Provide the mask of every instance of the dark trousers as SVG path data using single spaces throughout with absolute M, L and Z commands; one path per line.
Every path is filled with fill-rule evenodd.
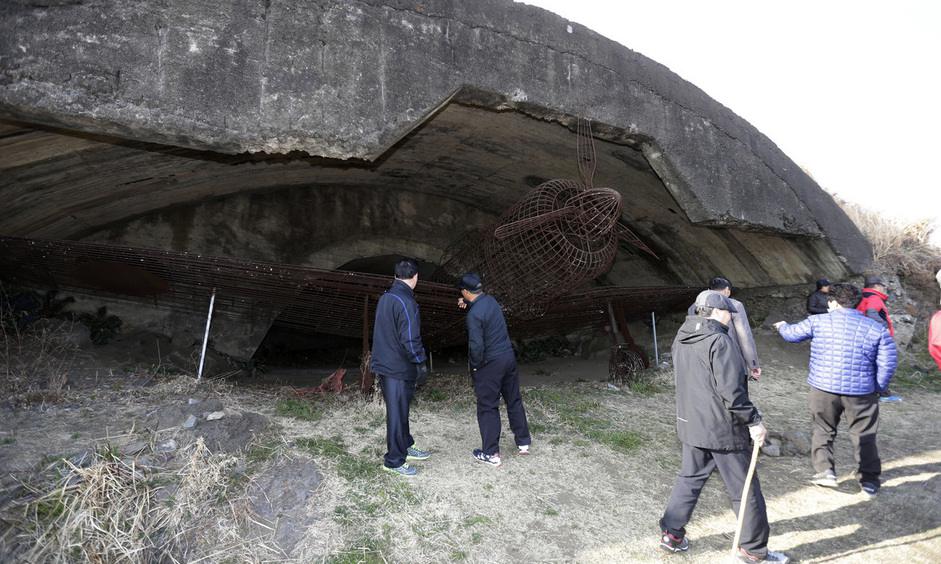
M 881 473 L 881 462 L 878 452 L 876 438 L 878 429 L 879 397 L 877 393 L 861 396 L 854 396 L 834 394 L 811 387 L 809 395 L 809 404 L 813 423 L 812 442 L 812 462 L 816 473 L 834 469 L 833 446 L 841 416 L 845 413 L 857 465 L 857 476 L 860 481 L 879 483 L 879 477 Z
M 733 511 L 738 515 L 744 485 L 751 456 L 750 451 L 716 451 L 683 444 L 681 470 L 673 489 L 669 502 L 660 523 L 661 529 L 681 538 L 686 535 L 685 526 L 689 521 L 704 485 L 714 470 L 718 470 L 727 490 Z M 767 545 L 770 532 L 765 503 L 756 473 L 750 487 L 740 546 L 755 555 L 762 556 L 767 555 Z
M 515 356 L 512 351 L 489 362 L 475 372 L 473 380 L 475 393 L 477 398 L 477 416 L 482 442 L 482 449 L 485 454 L 493 454 L 499 452 L 499 443 L 501 431 L 499 404 L 501 395 L 505 402 L 510 425 L 515 437 L 515 441 L 518 446 L 529 445 L 531 440 L 519 386 L 519 378 Z
M 400 467 L 406 462 L 407 449 L 413 445 L 414 441 L 409 431 L 409 406 L 415 392 L 415 381 L 378 376 L 386 407 L 386 428 L 387 450 L 384 459 L 385 466 L 392 468 Z

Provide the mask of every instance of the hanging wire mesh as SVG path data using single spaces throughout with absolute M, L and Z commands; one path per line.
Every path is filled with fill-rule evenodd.
M 447 276 L 456 277 L 469 270 L 480 271 L 487 291 L 499 298 L 507 312 L 521 318 L 536 318 L 544 314 L 549 304 L 608 271 L 617 253 L 619 241 L 623 240 L 654 256 L 653 252 L 628 228 L 621 223 L 622 199 L 620 193 L 610 188 L 593 187 L 597 158 L 589 120 L 578 120 L 576 150 L 580 181 L 568 179 L 555 179 L 542 183 L 501 216 L 497 227 L 489 232 L 474 234 L 470 240 L 448 251 L 442 261 L 443 269 Z

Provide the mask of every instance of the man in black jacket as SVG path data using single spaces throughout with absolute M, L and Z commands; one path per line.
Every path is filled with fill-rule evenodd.
M 531 440 L 520 391 L 516 359 L 508 334 L 501 306 L 494 297 L 484 293 L 480 277 L 474 273 L 466 273 L 458 284 L 462 297 L 457 301 L 460 308 L 467 309 L 468 355 L 477 402 L 477 417 L 482 440 L 482 448 L 473 450 L 474 459 L 492 466 L 499 466 L 501 462 L 499 444 L 501 428 L 499 406 L 501 395 L 506 403 L 508 419 L 514 435 L 519 454 L 528 454 Z
M 414 476 L 418 471 L 407 464 L 406 460 L 427 460 L 431 453 L 416 448 L 409 430 L 409 406 L 414 395 L 417 379 L 422 381 L 427 377 L 426 354 L 421 340 L 419 310 L 413 291 L 418 281 L 418 270 L 416 262 L 410 259 L 403 259 L 396 263 L 394 269 L 395 279 L 390 289 L 381 296 L 377 304 L 371 355 L 371 370 L 378 378 L 385 402 L 387 418 L 386 426 L 387 452 L 384 458 L 384 469 L 403 476 Z
M 816 291 L 809 296 L 807 300 L 807 312 L 812 315 L 823 314 L 829 313 L 828 301 L 829 303 L 830 280 L 823 278 L 816 281 Z
M 697 305 L 696 314 L 687 318 L 674 340 L 672 352 L 675 369 L 677 434 L 682 444 L 681 470 L 660 523 L 662 533 L 660 547 L 670 552 L 688 551 L 685 527 L 690 519 L 702 488 L 714 470 L 718 469 L 729 493 L 734 511 L 739 512 L 742 492 L 750 460 L 750 439 L 762 443 L 766 434 L 761 415 L 748 396 L 746 369 L 728 334 L 728 325 L 735 307 L 728 298 L 718 293 L 710 293 Z M 789 562 L 788 557 L 781 553 L 769 551 L 767 545 L 770 532 L 765 503 L 756 475 L 751 485 L 738 555 L 743 562 Z

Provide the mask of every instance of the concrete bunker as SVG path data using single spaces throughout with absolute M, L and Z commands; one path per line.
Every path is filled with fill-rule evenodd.
M 591 119 L 597 152 L 597 184 L 619 190 L 625 204 L 621 220 L 656 252 L 659 261 L 622 244 L 610 271 L 596 283 L 616 287 L 698 287 L 720 272 L 745 289 L 805 283 L 824 273 L 838 279 L 864 269 L 870 256 L 867 244 L 832 200 L 762 134 L 691 85 L 650 60 L 540 9 L 502 2 L 441 3 L 414 11 L 382 3 L 306 5 L 298 2 L 277 3 L 237 16 L 240 42 L 229 46 L 235 22 L 224 24 L 194 1 L 141 14 L 120 2 L 103 18 L 93 6 L 63 5 L 53 10 L 16 4 L 4 7 L 0 105 L 0 195 L 9 205 L 0 225 L 1 235 L 148 248 L 320 269 L 379 270 L 380 257 L 408 254 L 433 264 L 464 234 L 491 226 L 504 210 L 545 179 L 575 177 L 576 120 Z M 274 310 L 218 328 L 213 345 L 239 359 L 251 357 L 280 313 Z M 119 299 L 111 308 L 144 328 L 190 343 L 201 340 L 200 315 L 142 314 L 137 304 Z M 110 25 L 123 21 L 138 48 L 134 60 L 114 46 L 119 39 Z M 240 72 L 230 72 L 229 51 L 246 55 Z M 81 50 L 65 50 L 62 37 L 80 40 Z M 254 66 L 258 53 L 264 53 L 265 68 Z M 77 68 L 65 81 L 62 69 Z

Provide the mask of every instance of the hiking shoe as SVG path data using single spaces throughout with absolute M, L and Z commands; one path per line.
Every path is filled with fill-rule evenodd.
M 480 449 L 474 449 L 473 454 L 474 458 L 478 461 L 496 467 L 501 465 L 501 461 L 499 453 L 495 453 L 491 455 L 486 454 Z
M 820 486 L 830 488 L 835 488 L 839 486 L 835 475 L 832 469 L 815 474 L 811 479 L 811 483 Z
M 880 484 L 873 482 L 861 482 L 860 485 L 862 491 L 869 496 L 875 496 L 878 492 L 880 488 Z
M 521 455 L 529 455 L 530 453 L 529 449 L 531 445 L 519 445 L 518 448 L 518 454 Z
M 391 468 L 383 465 L 383 469 L 388 472 L 399 475 L 407 477 L 414 477 L 417 473 L 417 469 L 408 465 L 407 463 L 403 463 L 400 467 L 395 468 Z
M 407 452 L 406 460 L 414 460 L 421 461 L 426 460 L 430 458 L 431 453 L 428 451 L 421 450 L 413 446 L 414 447 L 408 447 Z
M 783 553 L 769 550 L 764 557 L 752 554 L 743 548 L 740 547 L 738 557 L 741 562 L 752 563 L 764 562 L 780 564 L 788 564 L 790 561 L 790 557 Z
M 660 544 L 660 548 L 668 552 L 675 553 L 688 551 L 689 545 L 687 538 L 685 536 L 681 537 L 676 537 L 667 531 L 663 531 L 661 537 Z

